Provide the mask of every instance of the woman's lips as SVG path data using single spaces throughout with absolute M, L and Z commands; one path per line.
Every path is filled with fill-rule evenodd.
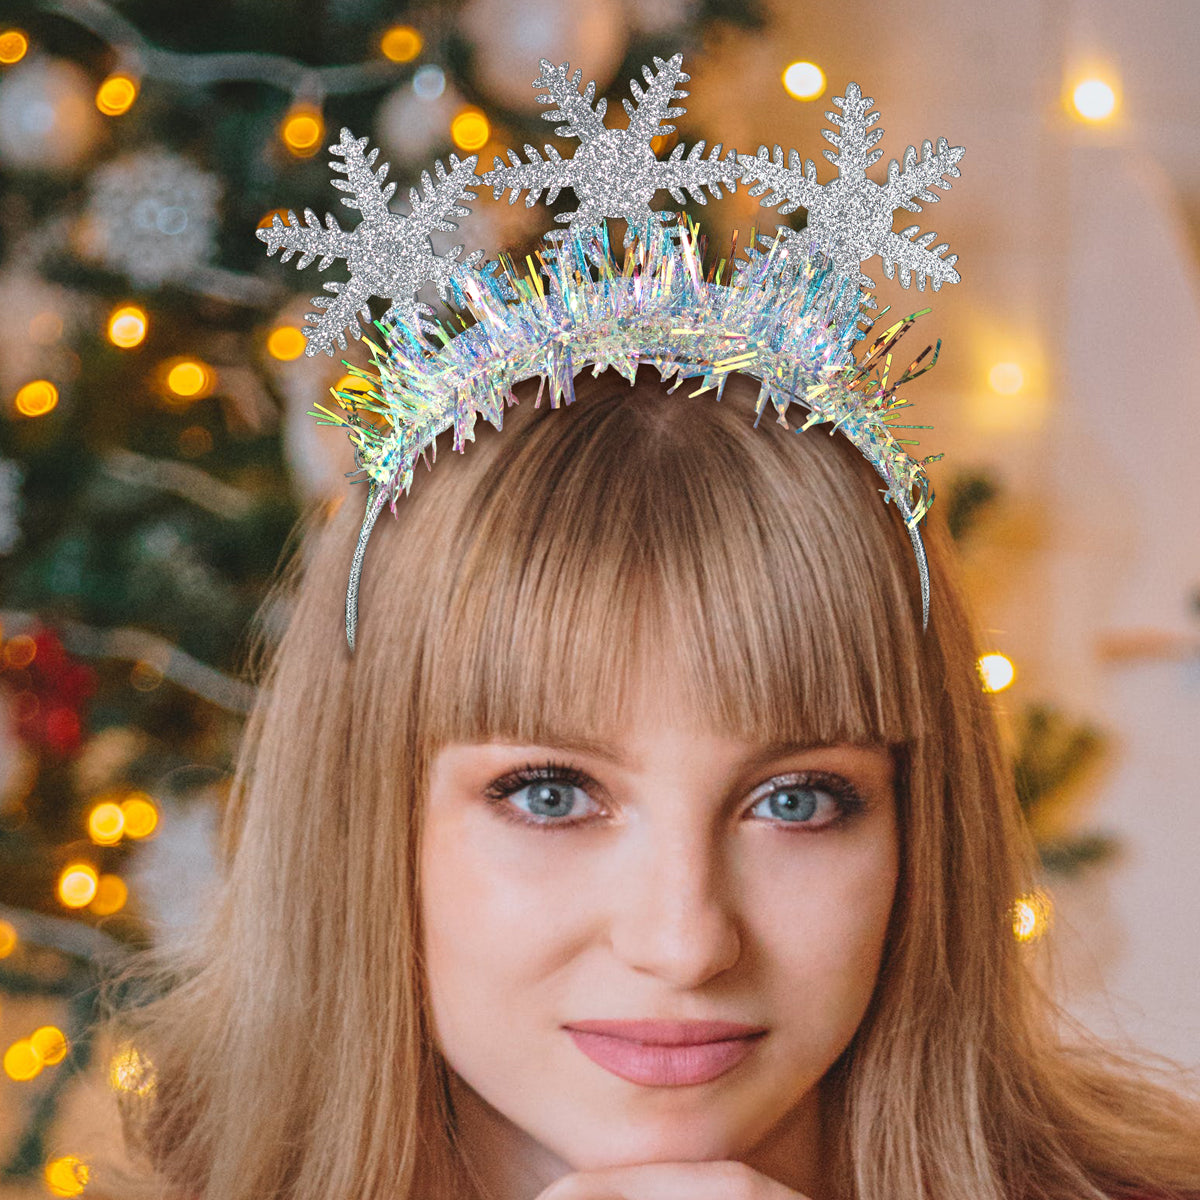
M 740 1063 L 749 1055 L 765 1033 L 723 1040 L 681 1045 L 662 1045 L 637 1042 L 623 1038 L 568 1028 L 568 1032 L 579 1049 L 596 1063 L 612 1073 L 630 1082 L 652 1086 L 678 1086 L 700 1084 L 716 1079 Z

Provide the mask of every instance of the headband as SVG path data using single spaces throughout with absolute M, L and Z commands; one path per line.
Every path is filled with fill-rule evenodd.
M 921 579 L 923 628 L 929 617 L 928 568 L 918 526 L 934 496 L 924 465 L 942 456 L 913 457 L 895 431 L 924 428 L 895 422 L 907 403 L 896 390 L 936 364 L 941 342 L 925 348 L 899 377 L 892 377 L 892 348 L 926 308 L 891 325 L 856 357 L 853 346 L 875 325 L 873 283 L 859 263 L 879 254 L 887 277 L 923 288 L 960 280 L 946 242 L 930 248 L 935 232 L 892 231 L 893 213 L 939 199 L 929 188 L 948 189 L 963 151 L 941 138 L 890 162 L 885 185 L 865 173 L 882 156 L 872 99 L 851 82 L 825 115 L 838 131 L 822 130 L 837 151 L 823 150 L 838 176 L 821 185 L 814 162 L 762 146 L 754 156 L 699 142 L 685 155 L 682 142 L 660 160 L 651 141 L 675 130 L 669 119 L 684 114 L 682 54 L 642 69 L 646 87 L 631 80 L 624 130 L 605 125 L 606 99 L 595 100 L 595 84 L 543 59 L 535 86 L 558 135 L 579 140 L 572 158 L 528 145 L 476 176 L 476 154 L 422 173 L 405 215 L 391 212 L 387 162 L 375 167 L 379 152 L 345 128 L 330 153 L 342 204 L 361 214 L 354 230 L 343 230 L 333 214 L 276 217 L 256 234 L 284 262 L 299 253 L 299 267 L 345 260 L 350 280 L 326 283 L 306 319 L 306 354 L 346 349 L 346 333 L 367 342 L 373 368 L 349 367 L 362 389 L 331 389 L 341 412 L 319 405 L 308 415 L 346 429 L 369 491 L 346 594 L 346 637 L 354 650 L 358 586 L 369 534 L 384 504 L 409 491 L 416 459 L 448 428 L 460 453 L 480 414 L 499 430 L 516 383 L 539 376 L 538 401 L 548 384 L 551 406 L 574 401 L 573 378 L 579 371 L 613 369 L 633 383 L 639 363 L 653 364 L 664 379 L 700 378 L 693 396 L 715 388 L 718 401 L 731 372 L 759 380 L 755 425 L 769 402 L 783 425 L 790 403 L 806 411 L 799 433 L 820 422 L 842 431 L 872 464 L 905 519 Z M 484 251 L 435 253 L 429 235 L 454 230 L 481 182 L 532 207 L 547 189 L 547 205 L 569 187 L 579 203 L 575 211 L 558 213 L 541 249 L 521 267 L 504 253 L 484 263 Z M 736 233 L 727 259 L 705 266 L 705 239 L 687 215 L 651 208 L 654 193 L 665 189 L 677 203 L 735 192 L 740 182 L 783 216 L 803 206 L 808 226 L 751 235 L 738 258 Z M 417 296 L 431 282 L 451 313 L 447 322 Z M 614 254 L 606 224 L 613 217 L 627 222 L 621 255 Z M 383 317 L 371 323 L 369 298 L 391 302 Z

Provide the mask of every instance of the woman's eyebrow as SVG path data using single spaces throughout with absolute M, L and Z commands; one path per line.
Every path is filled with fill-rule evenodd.
M 581 736 L 556 734 L 537 739 L 535 744 L 552 750 L 587 754 L 622 768 L 628 765 L 619 749 L 604 740 Z M 783 740 L 760 745 L 747 758 L 746 765 L 753 769 L 775 759 L 789 754 L 809 751 L 823 747 L 821 743 Z

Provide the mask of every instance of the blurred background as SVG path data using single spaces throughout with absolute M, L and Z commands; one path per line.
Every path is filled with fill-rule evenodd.
M 379 147 L 396 182 L 395 213 L 433 161 L 478 154 L 480 173 L 528 142 L 570 156 L 578 143 L 555 136 L 531 85 L 542 57 L 578 67 L 608 101 L 607 124 L 623 128 L 620 102 L 644 64 L 682 52 L 690 93 L 675 131 L 654 139 L 659 156 L 702 139 L 748 153 L 777 144 L 814 159 L 820 183 L 835 178 L 821 130 L 850 80 L 874 100 L 884 134 L 872 179 L 927 139 L 966 148 L 953 188 L 903 220 L 950 243 L 962 280 L 933 295 L 885 278 L 878 258 L 863 263 L 892 319 L 929 306 L 901 352 L 944 338 L 937 368 L 907 388 L 935 486 L 959 543 L 986 641 L 979 686 L 993 695 L 1015 754 L 1018 788 L 1041 850 L 1042 885 L 1014 901 L 1012 931 L 1083 1026 L 1200 1067 L 1200 755 L 1200 514 L 1194 468 L 1199 459 L 1200 17 L 1192 0 L 1136 8 L 1116 0 L 1014 0 L 1001 6 L 930 0 L 865 6 L 785 0 L 492 0 L 416 5 L 384 0 L 211 0 L 204 4 L 70 0 L 13 4 L 0 12 L 0 1168 L 0 1198 L 86 1193 L 89 1156 L 116 1139 L 114 1091 L 154 1086 L 139 1051 L 92 1036 L 97 972 L 136 946 L 183 938 L 215 886 L 214 834 L 252 689 L 241 670 L 248 626 L 303 509 L 342 503 L 354 458 L 345 435 L 308 414 L 368 361 L 360 342 L 333 357 L 305 357 L 301 325 L 322 280 L 346 278 L 340 260 L 323 277 L 268 257 L 255 232 L 292 208 L 357 221 L 331 185 L 327 150 L 344 124 Z M 470 215 L 436 246 L 530 254 L 553 217 L 480 187 Z M 716 249 L 806 218 L 761 206 L 746 188 L 689 208 Z M 569 189 L 549 208 L 575 208 Z

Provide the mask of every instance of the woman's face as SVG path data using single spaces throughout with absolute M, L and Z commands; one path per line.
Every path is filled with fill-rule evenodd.
M 434 757 L 420 859 L 422 925 L 433 1021 L 439 1047 L 449 1065 L 457 1113 L 503 1158 L 523 1161 L 542 1187 L 567 1171 L 651 1162 L 739 1159 L 793 1187 L 813 1186 L 819 1122 L 816 1085 L 849 1043 L 866 1011 L 877 977 L 900 864 L 891 757 L 885 749 L 837 746 L 777 750 L 698 732 L 673 711 L 662 677 L 646 678 L 642 701 L 609 751 L 494 742 L 444 745 Z M 580 1021 L 645 1019 L 724 1020 L 766 1029 L 756 1039 L 731 1043 L 741 1060 L 714 1079 L 681 1083 L 685 1057 L 706 1061 L 722 1050 L 647 1051 L 625 1041 L 581 1036 L 565 1028 Z M 526 781 L 512 773 L 552 761 L 577 772 Z

